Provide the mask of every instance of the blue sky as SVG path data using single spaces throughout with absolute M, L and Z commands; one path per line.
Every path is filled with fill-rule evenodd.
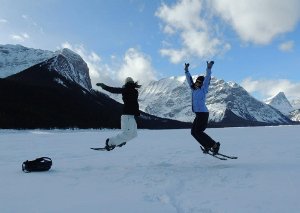
M 0 44 L 20 44 L 28 47 L 51 50 L 67 47 L 80 54 L 88 64 L 93 84 L 99 81 L 118 86 L 126 76 L 131 76 L 142 83 L 152 79 L 160 79 L 166 77 L 183 75 L 183 64 L 190 61 L 192 74 L 199 74 L 204 72 L 206 60 L 215 60 L 213 75 L 218 78 L 239 83 L 246 89 L 260 99 L 268 97 L 284 91 L 289 98 L 300 97 L 300 51 L 299 47 L 300 39 L 300 0 L 294 0 L 179 0 L 105 0 L 32 0 L 28 1 L 18 0 L 0 0 Z

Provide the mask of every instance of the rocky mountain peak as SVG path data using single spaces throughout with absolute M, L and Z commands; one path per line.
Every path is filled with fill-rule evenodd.
M 49 68 L 49 69 L 57 71 L 59 73 L 68 79 L 79 84 L 90 91 L 92 89 L 91 80 L 89 74 L 89 69 L 86 63 L 81 57 L 81 56 L 67 48 L 58 51 L 56 51 L 56 55 L 53 60 Z
M 285 115 L 289 115 L 290 112 L 293 111 L 293 107 L 292 106 L 286 97 L 284 93 L 285 92 L 279 92 L 278 94 L 272 97 L 265 100 L 265 104 L 266 103 L 271 106 L 275 108 L 281 112 Z
M 32 48 L 28 48 L 21 45 L 0 45 L 0 78 L 5 78 L 12 75 L 16 74 L 33 66 L 37 64 L 44 63 L 49 64 L 48 70 L 59 72 L 58 73 L 70 80 L 77 83 L 86 89 L 91 90 L 92 88 L 88 67 L 85 61 L 76 53 L 69 49 L 65 48 L 54 52 L 52 51 L 36 49 Z

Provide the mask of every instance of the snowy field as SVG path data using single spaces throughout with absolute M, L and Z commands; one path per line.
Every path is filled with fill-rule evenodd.
M 7 213 L 103 213 L 158 213 L 278 213 L 286 212 L 293 213 L 300 212 L 299 192 L 300 188 L 300 126 L 286 126 L 280 127 L 232 128 L 218 129 L 208 129 L 207 132 L 215 139 L 221 142 L 221 153 L 238 155 L 239 159 L 222 161 L 207 155 L 202 154 L 198 145 L 191 136 L 189 130 L 139 130 L 139 136 L 125 146 L 109 152 L 93 151 L 88 147 L 101 146 L 107 137 L 115 134 L 119 130 L 65 130 L 54 130 L 50 131 L 38 130 L 28 131 L 0 130 L 0 213 Z M 52 169 L 48 172 L 34 173 L 23 173 L 21 169 L 22 161 L 31 160 L 42 156 L 52 157 L 53 163 Z

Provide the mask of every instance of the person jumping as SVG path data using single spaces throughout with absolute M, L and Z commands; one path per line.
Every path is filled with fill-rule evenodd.
M 187 81 L 191 89 L 192 93 L 192 110 L 196 115 L 192 127 L 191 131 L 191 135 L 199 142 L 204 153 L 208 153 L 210 150 L 214 155 L 218 154 L 220 147 L 220 143 L 214 141 L 211 137 L 207 135 L 204 131 L 207 127 L 209 115 L 208 109 L 205 103 L 206 101 L 206 95 L 208 91 L 209 86 L 211 77 L 211 71 L 214 61 L 209 61 L 211 62 L 207 62 L 206 76 L 198 76 L 195 83 L 194 83 L 192 78 L 189 72 L 189 63 L 185 63 L 185 68 L 184 68 Z
M 115 136 L 106 139 L 106 143 L 105 150 L 110 151 L 116 147 L 120 147 L 126 144 L 130 140 L 131 140 L 137 136 L 137 124 L 134 116 L 139 116 L 140 114 L 138 100 L 138 93 L 137 88 L 142 87 L 138 83 L 133 81 L 132 77 L 127 77 L 125 80 L 125 85 L 121 88 L 111 87 L 106 85 L 102 83 L 97 83 L 96 85 L 109 92 L 118 94 L 122 94 L 122 98 L 124 103 L 123 108 L 121 119 L 121 128 L 122 132 Z

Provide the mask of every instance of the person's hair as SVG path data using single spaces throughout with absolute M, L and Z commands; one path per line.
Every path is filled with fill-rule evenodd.
M 195 82 L 192 86 L 193 89 L 196 89 L 196 85 L 195 85 L 198 80 L 199 83 L 199 81 L 203 83 L 203 82 L 205 78 L 204 76 L 198 76 Z M 202 84 L 201 86 L 198 88 L 201 88 Z
M 204 76 L 198 76 L 196 80 L 196 81 L 200 81 L 203 82 L 205 78 Z

